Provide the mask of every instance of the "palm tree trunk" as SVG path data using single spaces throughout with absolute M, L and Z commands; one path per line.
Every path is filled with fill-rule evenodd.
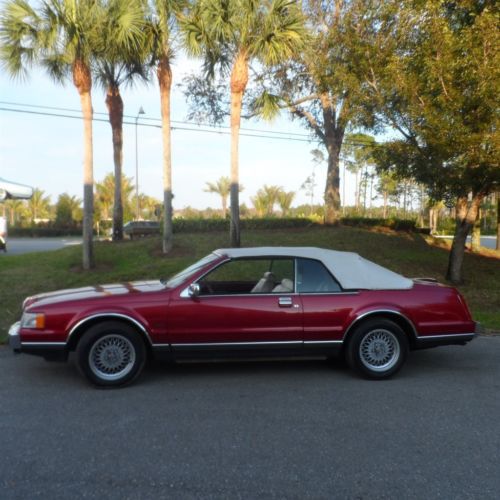
M 118 85 L 110 85 L 107 90 L 106 101 L 112 132 L 114 171 L 114 192 L 113 215 L 113 230 L 112 237 L 113 241 L 118 241 L 123 240 L 123 212 L 122 189 L 122 174 L 123 152 L 123 101 L 120 94 Z
M 467 197 L 460 197 L 457 202 L 456 209 L 456 227 L 448 264 L 448 269 L 446 278 L 454 284 L 460 284 L 462 281 L 462 266 L 464 257 L 466 240 L 468 235 L 476 220 L 478 215 L 479 207 L 483 197 L 482 195 L 475 195 L 469 207 Z
M 222 206 L 222 211 L 223 217 L 225 220 L 227 213 L 227 196 L 221 196 Z
M 80 96 L 84 126 L 84 169 L 83 178 L 84 182 L 83 205 L 83 269 L 88 270 L 94 267 L 93 246 L 93 212 L 94 208 L 93 203 L 93 155 L 92 132 L 92 123 L 93 113 L 91 97 L 91 74 L 90 69 L 86 63 L 82 60 L 76 59 L 73 65 L 73 82 Z
M 169 59 L 167 55 L 163 55 L 159 62 L 157 70 L 157 75 L 159 83 L 161 103 L 162 127 L 163 153 L 163 180 L 164 202 L 163 241 L 163 254 L 169 253 L 173 245 L 173 213 L 172 200 L 173 196 L 172 189 L 171 141 L 171 128 L 170 105 L 172 74 Z
M 241 242 L 240 233 L 239 200 L 239 134 L 241 119 L 241 113 L 243 97 L 248 81 L 248 64 L 247 53 L 241 50 L 236 59 L 231 74 L 231 79 L 230 83 L 231 91 L 231 140 L 230 205 L 231 214 L 230 229 L 230 243 L 231 247 L 239 247 Z

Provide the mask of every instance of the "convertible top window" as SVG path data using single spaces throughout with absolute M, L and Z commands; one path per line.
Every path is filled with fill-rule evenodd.
M 339 284 L 331 275 L 322 263 L 316 260 L 299 258 L 297 261 L 297 291 L 300 293 L 329 293 L 339 292 L 342 290 Z

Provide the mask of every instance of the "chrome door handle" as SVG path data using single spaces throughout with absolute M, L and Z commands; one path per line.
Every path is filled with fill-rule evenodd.
M 293 303 L 292 298 L 290 297 L 280 297 L 279 300 L 279 306 L 282 307 L 292 307 Z

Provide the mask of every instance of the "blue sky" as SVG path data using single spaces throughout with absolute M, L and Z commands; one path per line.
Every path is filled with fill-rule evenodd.
M 82 197 L 82 125 L 81 120 L 32 115 L 0 110 L 0 177 L 43 189 L 55 202 L 58 194 L 65 192 Z M 172 146 L 174 209 L 189 206 L 197 208 L 220 207 L 218 196 L 204 192 L 205 183 L 229 174 L 229 135 L 209 134 L 177 130 L 172 130 Z M 245 187 L 240 200 L 251 206 L 250 197 L 264 184 L 275 184 L 297 193 L 294 205 L 308 202 L 304 192 L 299 189 L 304 180 L 311 174 L 313 165 L 310 151 L 316 147 L 314 143 L 256 138 L 241 136 L 240 141 L 240 181 Z M 75 109 L 81 108 L 76 89 L 69 83 L 64 87 L 55 84 L 41 72 L 34 70 L 27 81 L 12 80 L 5 72 L 0 73 L 0 108 L 21 108 L 7 103 L 17 103 Z M 140 191 L 160 199 L 162 195 L 161 132 L 159 128 L 138 127 Z M 146 118 L 160 118 L 159 95 L 156 85 L 142 86 L 122 91 L 126 114 L 135 116 L 140 106 L 144 108 Z M 99 181 L 113 168 L 110 124 L 94 121 L 94 177 Z M 186 120 L 187 106 L 181 90 L 177 87 L 183 76 L 197 69 L 197 63 L 180 57 L 173 66 L 174 86 L 172 101 L 172 120 Z M 124 174 L 135 179 L 135 130 L 133 125 L 124 125 Z M 304 129 L 284 115 L 273 123 L 258 121 L 243 121 L 242 127 L 288 132 L 305 133 Z M 315 202 L 321 202 L 326 176 L 326 165 L 316 167 L 317 186 L 315 192 Z M 103 90 L 93 88 L 93 104 L 95 112 L 106 112 Z M 346 180 L 347 204 L 353 204 L 353 178 L 348 174 Z

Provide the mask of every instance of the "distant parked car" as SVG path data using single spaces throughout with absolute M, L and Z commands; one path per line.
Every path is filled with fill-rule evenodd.
M 465 344 L 474 338 L 477 325 L 472 319 L 464 299 L 456 289 L 431 281 L 406 278 L 352 253 L 315 248 L 263 247 L 217 250 L 166 281 L 147 281 L 81 288 L 36 295 L 25 300 L 21 320 L 10 328 L 10 344 L 14 351 L 41 355 L 48 359 L 67 359 L 69 353 L 75 350 L 77 365 L 90 381 L 100 386 L 117 386 L 131 382 L 140 374 L 148 356 L 167 359 L 282 356 L 329 356 L 341 352 L 351 367 L 366 377 L 378 380 L 393 375 L 401 368 L 410 350 L 452 344 Z
M 156 221 L 144 220 L 139 221 L 131 221 L 125 224 L 123 230 L 125 235 L 129 236 L 130 239 L 134 239 L 134 238 L 160 234 L 160 223 Z

